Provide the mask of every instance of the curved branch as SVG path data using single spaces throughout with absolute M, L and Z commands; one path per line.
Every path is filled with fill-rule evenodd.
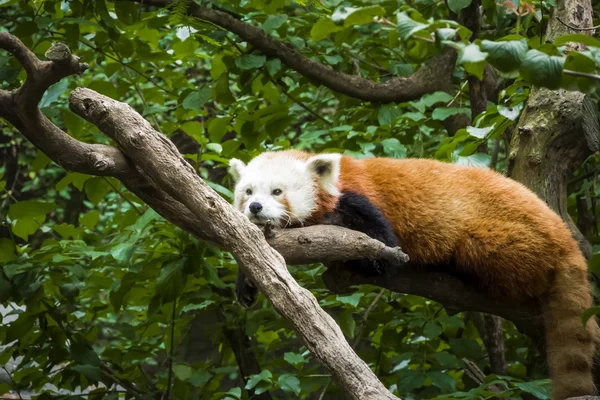
M 420 98 L 424 94 L 451 88 L 451 80 L 456 58 L 456 52 L 450 48 L 433 57 L 416 72 L 410 76 L 393 78 L 385 82 L 376 82 L 359 76 L 342 73 L 302 55 L 289 44 L 279 41 L 268 35 L 261 29 L 241 21 L 225 12 L 199 6 L 192 2 L 188 9 L 188 14 L 203 20 L 208 21 L 224 29 L 236 34 L 245 41 L 251 44 L 265 55 L 279 59 L 289 67 L 316 83 L 327 87 L 338 92 L 361 100 L 381 103 L 394 102 L 404 102 Z M 136 0 L 144 4 L 161 7 L 166 7 L 173 3 L 171 0 Z
M 106 145 L 82 143 L 58 128 L 39 111 L 37 105 L 45 89 L 64 77 L 82 72 L 88 65 L 78 63 L 79 58 L 72 56 L 66 45 L 58 44 L 51 47 L 47 53 L 48 58 L 55 61 L 42 62 L 17 38 L 7 33 L 0 32 L 0 49 L 6 49 L 20 61 L 26 63 L 28 75 L 26 83 L 19 89 L 12 91 L 0 90 L 0 116 L 8 121 L 38 148 L 57 164 L 70 171 L 100 176 L 112 176 L 122 181 L 128 189 L 169 221 L 192 233 L 201 239 L 214 243 L 214 238 L 210 231 L 210 226 L 196 225 L 193 215 L 187 208 L 158 188 L 142 173 L 136 168 L 118 148 Z
M 94 124 L 117 143 L 132 160 L 141 169 L 169 195 L 187 207 L 193 214 L 201 226 L 210 226 L 218 242 L 232 254 L 244 272 L 268 298 L 278 312 L 294 325 L 294 329 L 314 356 L 325 366 L 351 399 L 396 399 L 378 379 L 368 365 L 357 356 L 348 343 L 338 325 L 319 305 L 315 297 L 307 290 L 299 286 L 288 271 L 284 259 L 265 240 L 262 232 L 241 213 L 235 209 L 208 186 L 181 156 L 172 142 L 153 129 L 150 124 L 128 105 L 111 99 L 88 89 L 79 88 L 72 92 L 69 100 L 72 111 Z

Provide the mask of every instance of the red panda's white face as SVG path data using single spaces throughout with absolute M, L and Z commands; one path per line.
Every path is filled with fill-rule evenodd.
M 284 151 L 280 152 L 267 152 L 258 156 L 246 165 L 241 160 L 231 159 L 229 171 L 236 182 L 234 193 L 234 206 L 248 217 L 253 223 L 261 225 L 270 222 L 277 226 L 285 226 L 291 224 L 301 224 L 309 218 L 318 207 L 318 191 L 322 190 L 334 195 L 338 196 L 337 181 L 339 176 L 340 154 L 324 154 L 313 156 L 293 151 Z

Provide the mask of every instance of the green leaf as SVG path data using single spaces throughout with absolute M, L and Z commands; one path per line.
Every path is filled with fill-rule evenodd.
M 188 304 L 181 309 L 183 310 L 181 310 L 183 313 L 195 310 L 202 310 L 206 308 L 215 303 L 215 301 L 211 300 L 206 300 L 198 304 Z
M 207 85 L 203 85 L 197 90 L 192 92 L 186 96 L 182 103 L 183 107 L 190 110 L 196 111 L 200 111 L 203 105 L 207 103 L 211 99 L 212 95 L 212 88 Z
M 51 159 L 47 157 L 44 153 L 38 150 L 36 154 L 36 158 L 32 161 L 32 165 L 33 169 L 37 172 L 46 167 L 51 161 Z
M 500 71 L 507 73 L 516 72 L 525 58 L 527 53 L 528 47 L 526 39 L 521 40 L 497 41 L 482 40 L 481 45 L 481 49 L 488 53 L 487 61 Z
M 357 9 L 347 16 L 347 17 L 344 21 L 344 27 L 356 25 L 361 25 L 373 22 L 375 17 L 377 17 L 385 15 L 385 9 L 380 6 L 375 5 Z
M 401 394 L 405 394 L 409 393 L 415 389 L 419 388 L 423 386 L 425 382 L 425 376 L 420 371 L 412 370 L 406 369 L 408 370 L 401 370 L 399 373 L 399 377 L 397 387 L 398 392 Z
M 447 104 L 453 100 L 453 96 L 446 92 L 439 91 L 429 94 L 423 95 L 419 102 L 426 107 L 431 107 L 439 103 L 443 103 Z
M 459 56 L 457 62 L 458 64 L 471 63 L 485 61 L 488 55 L 488 54 L 481 51 L 479 46 L 473 44 L 464 47 L 459 50 Z
M 281 389 L 285 392 L 289 392 L 293 393 L 298 396 L 301 392 L 300 381 L 295 374 L 282 374 L 278 380 L 278 384 Z
M 185 381 L 191 377 L 193 371 L 191 367 L 187 365 L 183 364 L 176 364 L 173 368 L 173 372 L 175 376 L 179 379 L 183 381 Z
M 407 14 L 403 13 L 397 13 L 397 27 L 398 33 L 401 38 L 405 40 L 411 37 L 415 33 L 423 29 L 427 28 L 427 25 L 413 20 Z
M 295 367 L 299 369 L 301 368 L 303 364 L 307 362 L 307 361 L 302 354 L 295 353 L 291 352 L 286 352 L 284 355 L 284 360 L 286 361 Z
M 221 153 L 223 150 L 222 145 L 221 145 L 217 143 L 210 143 L 206 144 L 206 149 L 212 151 L 216 153 Z
M 550 382 L 549 378 L 544 380 L 540 380 L 527 382 L 515 382 L 514 385 L 523 391 L 533 395 L 534 396 L 539 399 L 545 400 L 546 399 L 550 399 Z
M 231 118 L 229 117 L 221 118 L 217 117 L 210 120 L 207 127 L 209 135 L 211 141 L 216 143 L 221 142 L 222 138 L 228 131 L 232 127 L 230 126 Z
M 561 36 L 554 40 L 554 43 L 557 47 L 571 42 L 575 42 L 584 44 L 590 46 L 600 48 L 600 40 L 594 38 L 594 37 L 581 33 L 574 33 L 570 34 L 566 34 Z
M 327 37 L 332 33 L 342 30 L 342 27 L 337 25 L 328 17 L 323 17 L 318 20 L 316 24 L 314 24 L 312 28 L 310 33 L 313 40 L 317 42 Z
M 57 208 L 56 204 L 48 202 L 33 201 L 29 200 L 24 200 L 10 205 L 8 213 L 9 218 L 13 220 L 23 219 L 27 218 L 31 219 L 37 217 L 44 216 Z
M 447 4 L 449 9 L 453 11 L 453 12 L 457 14 L 463 9 L 467 7 L 471 4 L 472 0 L 448 0 Z
M 247 54 L 235 59 L 236 66 L 242 70 L 246 70 L 258 68 L 262 67 L 266 61 L 266 57 L 261 55 Z
M 456 382 L 451 376 L 446 373 L 435 371 L 431 371 L 427 373 L 427 377 L 431 379 L 433 384 L 442 390 L 442 391 L 450 393 L 456 391 Z
M 470 44 L 470 45 L 463 47 L 459 50 L 459 54 L 457 62 L 458 65 L 464 65 L 465 70 L 476 77 L 481 80 L 483 79 L 483 74 L 485 67 L 486 63 L 485 61 L 488 55 L 487 53 L 481 52 L 480 47 L 474 44 Z
M 269 75 L 273 77 L 274 76 L 281 70 L 281 61 L 278 59 L 271 59 L 266 62 L 265 66 Z
M 583 312 L 581 317 L 583 325 L 586 325 L 589 319 L 596 315 L 600 314 L 600 306 L 595 306 L 587 309 Z
M 37 219 L 31 218 L 19 218 L 11 227 L 12 232 L 19 237 L 27 241 L 29 236 L 36 232 L 39 227 L 40 227 L 40 223 L 35 220 Z
M 95 365 L 91 365 L 87 364 L 88 365 L 76 365 L 70 366 L 70 369 L 84 376 L 93 382 L 98 382 L 102 380 L 101 371 L 99 367 Z
M 87 365 L 94 366 L 98 367 L 100 364 L 100 360 L 98 356 L 91 347 L 84 343 L 74 342 L 71 346 L 71 356 L 73 360 L 82 365 Z
M 137 17 L 139 12 L 138 7 L 139 7 L 135 2 L 131 1 L 119 1 L 114 3 L 115 11 L 117 16 L 119 20 L 125 24 L 129 25 L 133 24 L 137 21 Z
M 407 155 L 407 149 L 398 139 L 394 138 L 383 139 L 380 143 L 383 147 L 383 150 L 386 156 L 394 158 L 405 158 Z
M 12 240 L 5 238 L 0 238 L 0 263 L 5 263 L 10 262 L 16 259 L 14 242 Z
M 442 368 L 462 368 L 462 362 L 454 355 L 445 351 L 441 351 L 443 352 L 438 352 L 433 354 L 433 356 L 438 363 Z
M 432 113 L 432 120 L 445 120 L 450 117 L 456 115 L 463 113 L 470 116 L 471 110 L 467 108 L 445 107 L 440 107 L 435 109 Z
M 355 308 L 359 305 L 360 300 L 364 295 L 364 293 L 363 293 L 358 292 L 351 295 L 344 296 L 340 296 L 340 295 L 336 296 L 337 301 L 338 301 L 344 304 L 349 304 Z
M 424 335 L 428 338 L 432 339 L 441 335 L 442 331 L 440 325 L 434 322 L 427 322 L 424 327 L 423 332 Z
M 481 139 L 485 138 L 493 129 L 495 127 L 493 126 L 482 128 L 478 128 L 470 126 L 466 127 L 466 129 L 469 134 L 474 137 Z
M 177 298 L 182 292 L 186 284 L 186 276 L 183 271 L 181 260 L 176 260 L 164 265 L 157 280 L 156 292 L 162 298 L 164 302 L 170 302 Z
M 378 113 L 378 121 L 380 125 L 391 125 L 393 121 L 401 115 L 401 113 L 397 106 L 388 104 L 384 104 L 386 105 L 381 106 Z
M 341 329 L 345 336 L 349 338 L 353 338 L 356 326 L 356 322 L 355 321 L 351 310 L 346 310 L 340 314 L 338 318 L 338 323 Z
M 62 80 L 57 83 L 51 86 L 44 94 L 41 101 L 40 100 L 39 108 L 46 108 L 50 106 L 57 101 L 59 96 L 65 92 L 68 88 L 69 84 L 69 80 Z
M 226 394 L 227 394 L 234 397 L 233 398 L 238 400 L 241 399 L 241 394 L 242 392 L 240 388 L 236 387 L 229 390 Z M 229 397 L 227 397 L 223 400 L 228 400 L 232 399 Z
M 246 383 L 245 389 L 249 390 L 255 388 L 259 383 L 264 381 L 265 382 L 271 383 L 272 373 L 268 370 L 262 370 L 260 374 L 256 374 L 251 376 L 248 380 L 247 385 Z
M 564 64 L 564 70 L 568 70 L 573 71 L 590 74 L 595 74 L 597 68 L 595 60 L 582 53 L 576 52 L 570 52 L 568 55 Z M 577 90 L 586 93 L 593 93 L 597 86 L 597 81 L 584 77 L 579 77 L 563 74 L 561 82 L 561 87 L 570 90 Z
M 273 15 L 269 16 L 263 24 L 263 30 L 267 33 L 269 33 L 274 30 L 279 28 L 284 23 L 288 20 L 288 16 L 284 14 L 280 14 L 278 15 Z
M 100 214 L 98 210 L 93 210 L 79 217 L 79 222 L 87 228 L 91 230 L 95 227 L 98 222 L 100 218 Z
M 107 178 L 99 177 L 92 177 L 86 181 L 84 189 L 87 197 L 92 203 L 96 205 L 100 203 L 104 198 L 112 189 L 110 185 L 106 181 Z
M 192 386 L 196 387 L 196 388 L 200 387 L 210 380 L 213 376 L 209 371 L 202 369 L 203 370 L 198 370 L 193 373 L 188 380 Z
M 135 243 L 130 243 L 126 242 L 124 243 L 120 243 L 115 246 L 111 248 L 111 254 L 115 260 L 122 264 L 127 264 L 131 259 L 135 251 L 136 246 Z
M 526 55 L 521 65 L 520 70 L 522 76 L 527 80 L 535 85 L 542 86 L 551 89 L 558 89 L 560 86 L 562 72 L 564 61 L 564 57 L 550 56 L 538 50 L 529 50 Z
M 284 134 L 286 130 L 290 126 L 293 121 L 293 118 L 287 114 L 276 114 L 269 119 L 265 124 L 265 130 L 269 136 L 274 139 Z
M 60 191 L 66 188 L 71 183 L 80 191 L 82 191 L 84 187 L 85 182 L 93 176 L 77 173 L 68 173 L 65 177 L 60 180 L 56 185 L 56 190 Z
M 485 168 L 489 168 L 490 162 L 490 156 L 486 154 L 481 153 L 477 153 L 469 156 L 460 156 L 452 154 L 452 161 L 459 165 L 471 166 L 476 167 Z
M 4 383 L 5 384 L 0 384 L 0 395 L 3 395 L 7 393 L 11 390 L 11 385 Z M 5 0 L 1 1 L 0 2 L 0 7 L 4 6 L 4 5 L 3 1 L 7 1 Z
M 522 109 L 522 105 L 518 105 L 513 107 L 505 107 L 501 105 L 498 105 L 497 108 L 499 114 L 512 121 L 516 121 L 519 116 Z
M 81 232 L 82 232 L 82 228 L 77 227 L 77 229 L 74 225 L 63 223 L 62 224 L 58 224 L 53 226 L 53 230 L 60 234 L 63 239 L 73 238 L 74 239 L 78 238 Z

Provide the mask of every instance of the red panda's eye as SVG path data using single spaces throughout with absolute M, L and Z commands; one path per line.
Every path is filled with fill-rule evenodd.
M 251 189 L 247 189 L 246 191 L 246 195 L 252 195 L 252 190 Z
M 282 194 L 282 190 L 280 189 L 274 189 L 272 192 L 272 193 L 274 196 L 278 196 Z

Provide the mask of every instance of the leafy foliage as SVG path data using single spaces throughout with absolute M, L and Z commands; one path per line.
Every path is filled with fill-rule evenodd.
M 472 43 L 469 30 L 450 18 L 472 3 L 467 0 L 448 1 L 449 9 L 432 0 L 371 2 L 366 0 L 338 1 L 209 1 L 202 4 L 226 10 L 311 58 L 339 71 L 381 81 L 409 75 L 446 44 L 459 50 L 454 90 L 428 94 L 409 102 L 383 105 L 359 101 L 317 86 L 275 58 L 260 53 L 234 35 L 185 14 L 189 1 L 180 0 L 167 10 L 152 9 L 133 2 L 0 0 L 0 28 L 17 36 L 41 58 L 53 42 L 61 41 L 92 67 L 80 77 L 66 78 L 49 89 L 40 103 L 41 112 L 76 139 L 90 143 L 109 143 L 96 128 L 72 114 L 66 105 L 66 96 L 79 85 L 130 104 L 175 143 L 201 176 L 222 196 L 231 200 L 231 183 L 224 170 L 231 156 L 247 160 L 266 149 L 292 148 L 344 152 L 353 156 L 434 157 L 443 161 L 490 167 L 491 156 L 480 151 L 483 143 L 498 143 L 497 170 L 506 166 L 505 131 L 517 121 L 532 84 L 594 93 L 598 81 L 568 73 L 596 74 L 600 61 L 600 41 L 582 34 L 566 35 L 542 46 L 551 1 L 535 3 L 534 12 L 523 15 L 493 1 L 483 1 L 485 24 L 493 27 Z M 0 383 L 0 392 L 43 393 L 40 398 L 65 397 L 57 390 L 92 392 L 95 398 L 114 398 L 122 390 L 140 399 L 169 391 L 172 398 L 245 399 L 268 391 L 274 398 L 317 398 L 324 389 L 330 399 L 340 392 L 291 329 L 264 300 L 249 310 L 241 309 L 233 293 L 237 267 L 230 255 L 200 242 L 166 222 L 115 180 L 64 171 L 23 139 L 13 127 L 4 124 L 0 138 L 2 157 L 0 188 L 0 300 L 4 306 L 0 329 L 0 365 L 6 365 L 11 379 Z M 362 359 L 368 363 L 392 392 L 417 398 L 519 398 L 524 393 L 548 399 L 548 382 L 536 350 L 510 323 L 505 323 L 507 376 L 491 375 L 485 347 L 473 321 L 461 315 L 448 316 L 440 305 L 426 299 L 363 287 L 346 297 L 329 294 L 320 279 L 324 266 L 289 267 L 293 274 L 336 319 Z M 505 77 L 502 90 L 489 100 L 485 113 L 473 116 L 466 81 L 467 73 L 482 78 L 488 63 Z M 599 190 L 588 172 L 597 169 L 597 155 L 587 162 L 570 188 L 569 206 L 575 211 L 576 199 L 597 199 Z M 18 63 L 5 53 L 0 53 L 0 89 L 19 87 L 26 75 Z M 478 383 L 464 373 L 464 358 L 475 362 L 488 376 Z M 240 370 L 239 355 L 257 360 L 258 370 Z M 572 41 L 588 45 L 585 52 L 562 51 Z M 457 117 L 472 121 L 453 132 L 447 124 Z M 591 269 L 598 273 L 600 250 L 597 246 Z

